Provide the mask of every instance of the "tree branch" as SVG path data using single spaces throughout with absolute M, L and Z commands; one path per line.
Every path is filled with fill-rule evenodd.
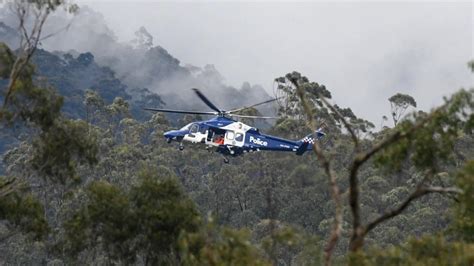
M 337 184 L 337 178 L 336 174 L 332 171 L 329 159 L 325 156 L 317 140 L 313 145 L 313 150 L 317 156 L 323 167 L 325 172 L 329 179 L 329 183 L 332 200 L 334 201 L 335 205 L 335 214 L 333 226 L 326 246 L 324 250 L 326 255 L 324 257 L 325 261 L 325 265 L 330 265 L 333 253 L 336 245 L 341 234 L 342 228 L 342 209 L 340 192 L 339 188 Z M 312 110 L 309 105 L 302 90 L 297 81 L 292 81 L 290 80 L 297 89 L 297 93 L 302 103 L 305 114 L 307 115 L 312 132 L 315 132 L 317 129 L 316 121 L 314 119 Z
M 3 108 L 7 107 L 10 98 L 17 80 L 23 70 L 27 66 L 38 46 L 43 27 L 50 13 L 49 9 L 41 10 L 43 9 L 37 10 L 35 21 L 30 33 L 25 27 L 26 20 L 26 16 L 29 12 L 30 7 L 28 3 L 18 2 L 16 8 L 17 15 L 19 19 L 19 29 L 22 33 L 20 43 L 20 50 L 21 50 L 14 63 L 10 75 L 9 80 L 3 104 Z
M 359 140 L 352 127 L 346 120 L 342 114 L 330 103 L 327 101 L 325 97 L 319 94 L 318 95 L 319 97 L 324 104 L 341 120 L 343 124 L 346 129 L 350 134 L 355 146 L 355 149 L 358 150 L 359 148 Z
M 432 186 L 426 187 L 420 186 L 397 208 L 386 212 L 376 219 L 365 226 L 364 235 L 366 234 L 383 222 L 396 216 L 403 212 L 411 203 L 413 201 L 427 194 L 433 193 L 450 194 L 459 194 L 463 191 L 455 187 L 444 187 Z
M 422 120 L 413 126 L 407 131 L 403 132 L 398 130 L 390 136 L 384 140 L 375 145 L 368 151 L 364 153 L 359 153 L 355 158 L 350 169 L 349 179 L 350 187 L 350 192 L 349 199 L 351 210 L 353 217 L 353 234 L 356 233 L 357 228 L 361 225 L 360 218 L 360 207 L 358 203 L 358 185 L 357 174 L 360 167 L 366 162 L 374 155 L 384 149 L 396 142 L 404 138 L 408 137 L 414 132 L 422 127 L 432 119 L 436 115 L 443 109 L 447 107 L 447 103 L 432 112 L 432 113 Z M 355 236 L 353 235 L 353 239 Z
M 7 181 L 3 184 L 1 184 L 0 189 L 0 198 L 5 197 L 12 193 L 12 192 L 16 191 L 16 180 L 17 179 L 13 178 Z
M 372 157 L 375 154 L 401 139 L 409 137 L 413 133 L 424 126 L 424 125 L 430 121 L 442 110 L 446 108 L 449 103 L 445 103 L 445 104 L 437 108 L 433 111 L 426 117 L 414 125 L 408 130 L 403 132 L 401 130 L 397 130 L 391 135 L 385 139 L 375 145 L 368 151 L 364 153 L 357 155 L 353 163 L 352 167 L 359 167 Z

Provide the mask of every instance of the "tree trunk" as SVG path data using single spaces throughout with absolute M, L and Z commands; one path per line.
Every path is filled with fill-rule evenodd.
M 353 232 L 349 245 L 349 248 L 350 252 L 356 252 L 360 250 L 363 246 L 366 232 L 364 228 L 362 226 L 358 226 Z

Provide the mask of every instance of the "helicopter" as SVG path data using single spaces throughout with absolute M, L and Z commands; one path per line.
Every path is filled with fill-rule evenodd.
M 180 129 L 168 131 L 163 134 L 169 144 L 174 141 L 178 142 L 179 151 L 184 149 L 183 142 L 200 143 L 206 145 L 206 149 L 211 152 L 213 150 L 223 155 L 224 159 L 224 163 L 229 163 L 229 157 L 234 157 L 249 153 L 261 151 L 276 151 L 293 152 L 297 155 L 302 155 L 307 151 L 311 150 L 315 141 L 320 139 L 326 135 L 321 129 L 298 140 L 291 140 L 264 134 L 260 132 L 258 128 L 252 127 L 231 118 L 233 117 L 263 119 L 274 119 L 278 117 L 257 116 L 234 114 L 243 110 L 272 102 L 278 99 L 272 99 L 249 106 L 226 111 L 219 108 L 210 101 L 199 89 L 193 88 L 193 90 L 196 94 L 212 111 L 196 111 L 176 110 L 156 108 L 143 108 L 149 111 L 171 113 L 205 115 L 211 115 L 216 117 L 203 121 L 198 121 L 190 123 Z

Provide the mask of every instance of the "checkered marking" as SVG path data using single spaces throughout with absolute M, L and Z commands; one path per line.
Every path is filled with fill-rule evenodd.
M 306 142 L 310 144 L 314 144 L 314 138 L 309 137 L 305 137 L 303 140 L 303 142 Z

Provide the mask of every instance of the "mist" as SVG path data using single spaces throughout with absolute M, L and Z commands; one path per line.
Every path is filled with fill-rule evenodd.
M 255 97 L 249 92 L 257 91 L 261 100 L 273 95 L 274 78 L 295 70 L 324 85 L 333 93 L 333 103 L 352 108 L 357 115 L 379 124 L 382 116 L 389 114 L 388 98 L 398 92 L 410 94 L 417 100 L 419 109 L 426 110 L 442 102 L 442 97 L 473 84 L 473 78 L 466 66 L 467 61 L 473 58 L 473 4 L 469 2 L 440 3 L 422 2 L 377 3 L 369 2 L 335 3 L 316 2 L 312 3 L 272 3 L 268 2 L 248 3 L 158 2 L 150 1 L 140 2 L 78 1 L 81 9 L 69 28 L 42 43 L 43 47 L 49 50 L 92 52 L 100 64 L 110 66 L 127 85 L 148 88 L 160 94 L 170 106 L 200 106 L 188 88 L 200 87 L 225 108 L 252 103 Z M 47 32 L 55 32 L 67 26 L 72 17 L 56 13 L 47 24 Z M 235 97 L 243 86 L 247 88 L 248 94 L 241 102 Z M 262 87 L 266 93 L 259 92 Z
M 274 78 L 294 70 L 301 72 L 312 80 L 326 85 L 333 93 L 334 101 L 342 106 L 349 106 L 359 115 L 369 119 L 378 124 L 382 114 L 389 114 L 388 98 L 397 92 L 407 93 L 416 98 L 420 109 L 427 110 L 442 102 L 442 98 L 459 89 L 473 84 L 472 76 L 466 66 L 467 61 L 473 58 L 473 6 L 472 2 L 369 2 L 335 2 L 292 3 L 278 2 L 237 3 L 208 3 L 198 2 L 158 3 L 154 1 L 113 3 L 104 1 L 85 2 L 96 10 L 102 12 L 105 19 L 116 32 L 119 39 L 126 40 L 131 39 L 135 30 L 140 26 L 145 26 L 157 42 L 183 62 L 197 65 L 214 64 L 229 85 L 238 86 L 244 81 L 262 85 L 271 95 Z

